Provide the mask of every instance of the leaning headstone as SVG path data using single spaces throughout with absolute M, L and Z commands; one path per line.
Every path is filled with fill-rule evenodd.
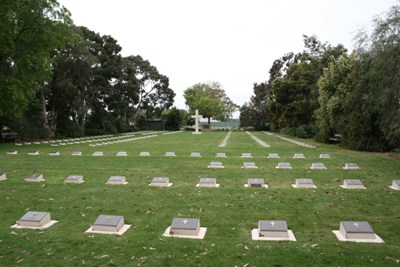
M 116 156 L 127 156 L 128 155 L 127 152 L 120 151 L 122 152 L 117 152 Z
M 365 221 L 341 221 L 339 231 L 332 231 L 340 241 L 356 242 L 375 243 L 385 243 L 373 230 L 369 223 Z
M 312 169 L 326 169 L 325 165 L 322 163 L 312 163 L 311 168 Z
M 277 166 L 275 167 L 278 169 L 292 169 L 291 165 L 289 164 L 291 163 L 283 162 L 279 162 Z
M 400 190 L 400 180 L 393 180 L 392 185 L 389 187 L 395 190 Z
M 267 188 L 269 187 L 267 186 L 269 185 L 265 184 L 264 179 L 260 178 L 249 178 L 247 182 L 248 183 L 244 185 L 244 187 Z
M 32 174 L 27 176 L 23 179 L 26 181 L 31 182 L 40 182 L 45 181 L 42 174 Z
M 78 175 L 70 175 L 63 181 L 66 183 L 82 183 L 84 182 L 83 177 L 84 176 Z
M 246 168 L 244 169 L 251 168 L 257 168 L 256 164 L 253 162 L 244 162 L 242 168 Z
M 39 152 L 36 150 L 28 152 L 28 155 L 33 155 L 34 156 L 39 155 Z
M 190 155 L 190 157 L 201 157 L 201 154 L 198 152 L 192 152 Z
M 8 179 L 7 178 L 5 173 L 0 173 L 0 181 Z
M 207 167 L 210 168 L 224 168 L 224 165 L 223 167 L 222 162 L 211 162 L 209 166 Z
M 125 224 L 123 216 L 105 215 L 99 215 L 94 223 L 89 229 L 84 232 L 87 233 L 111 234 L 121 235 L 125 233 L 131 226 L 132 225 Z
M 345 167 L 344 165 L 343 169 L 355 170 L 353 169 L 359 169 L 361 168 L 357 165 L 359 164 L 353 163 L 345 163 Z
M 53 220 L 51 220 L 51 216 L 49 212 L 43 212 L 29 211 L 24 215 L 21 218 L 15 222 L 17 223 L 13 225 L 12 224 L 11 228 L 20 228 L 39 229 L 45 229 L 57 223 L 57 221 Z
M 169 178 L 165 177 L 154 177 L 151 182 L 150 185 L 151 186 L 167 187 L 171 187 L 172 185 L 173 184 L 169 182 Z
M 175 152 L 167 152 L 166 151 L 165 156 L 170 157 L 175 157 L 176 156 Z
M 217 184 L 216 178 L 200 178 L 200 180 L 198 184 L 196 184 L 196 187 L 218 187 L 221 185 Z
M 252 158 L 252 154 L 250 153 L 242 153 L 241 158 Z
M 17 150 L 10 150 L 12 151 L 8 151 L 7 154 L 8 155 L 17 155 L 18 154 Z
M 177 237 L 184 238 L 199 239 L 203 239 L 205 236 L 207 229 L 206 227 L 200 227 L 200 221 L 199 219 L 191 218 L 173 218 L 173 220 L 171 224 L 166 230 L 163 235 L 165 237 Z
M 53 156 L 59 156 L 60 155 L 59 151 L 52 151 L 48 153 L 50 154 L 48 155 Z
M 280 158 L 278 154 L 274 153 L 270 153 L 268 156 L 268 158 Z
M 73 151 L 71 155 L 74 156 L 81 156 L 82 154 L 82 152 L 80 151 L 74 151 L 74 153 Z
M 97 151 L 93 153 L 93 156 L 99 157 L 103 156 L 103 152 L 99 151 Z
M 107 184 L 116 185 L 124 185 L 129 183 L 125 181 L 127 180 L 126 179 L 125 176 L 112 176 L 108 179 Z
M 258 228 L 252 230 L 252 240 L 256 240 L 277 241 L 297 241 L 292 231 L 288 229 L 286 221 L 282 220 L 260 220 L 258 223 Z
M 297 188 L 317 188 L 314 184 L 312 179 L 308 179 L 300 178 L 295 180 L 295 184 L 292 184 L 292 187 Z
M 293 159 L 305 158 L 304 154 L 294 154 Z
M 320 154 L 319 158 L 325 158 L 323 159 L 331 158 L 329 154 Z
M 220 157 L 224 158 L 227 157 L 225 153 L 218 153 L 217 152 L 216 157 Z
M 354 179 L 346 179 L 343 181 L 343 185 L 341 185 L 342 188 L 349 189 L 366 189 L 366 188 L 361 181 L 362 180 Z
M 148 152 L 140 152 L 139 156 L 150 156 L 150 153 Z

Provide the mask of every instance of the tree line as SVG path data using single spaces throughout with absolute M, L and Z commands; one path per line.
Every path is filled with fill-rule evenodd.
M 0 129 L 9 128 L 26 138 L 38 138 L 60 136 L 81 136 L 87 134 L 95 134 L 124 132 L 135 128 L 143 127 L 143 120 L 177 115 L 176 108 L 170 112 L 166 112 L 173 106 L 175 94 L 169 86 L 169 78 L 158 72 L 157 68 L 139 55 L 135 56 L 122 57 L 120 44 L 113 37 L 96 33 L 87 28 L 74 25 L 69 11 L 54 0 L 3 0 L 0 12 L 0 94 Z M 181 118 L 186 115 L 179 111 Z
M 240 109 L 240 119 L 242 127 L 251 127 L 258 130 L 267 130 L 278 131 L 304 138 L 313 138 L 321 142 L 329 142 L 329 138 L 336 134 L 341 134 L 341 145 L 355 150 L 378 151 L 386 151 L 400 149 L 400 5 L 394 5 L 384 15 L 373 20 L 373 29 L 370 34 L 365 31 L 360 31 L 356 37 L 356 47 L 350 54 L 343 45 L 332 46 L 327 43 L 323 43 L 314 36 L 304 36 L 304 51 L 300 53 L 289 53 L 274 61 L 269 71 L 269 80 L 262 83 L 254 83 L 253 89 L 254 93 L 249 102 L 245 103 Z

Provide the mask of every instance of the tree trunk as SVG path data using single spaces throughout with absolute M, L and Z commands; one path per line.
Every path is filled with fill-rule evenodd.
M 41 110 L 43 121 L 43 126 L 47 133 L 48 138 L 53 138 L 55 135 L 56 122 L 53 122 L 51 126 L 49 123 L 46 105 L 46 97 L 44 91 L 45 90 L 40 90 Z M 52 116 L 52 120 L 54 117 L 55 116 Z M 54 113 L 54 108 L 53 111 Z

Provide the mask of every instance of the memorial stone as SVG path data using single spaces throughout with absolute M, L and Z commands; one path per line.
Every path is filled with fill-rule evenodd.
M 291 163 L 283 162 L 279 162 L 277 166 L 276 167 L 276 168 L 281 169 L 292 169 L 291 165 L 289 164 Z
M 218 153 L 217 152 L 216 157 L 220 157 L 224 158 L 227 157 L 225 153 Z
M 326 159 L 331 158 L 329 154 L 320 154 L 319 158 L 323 158 Z
M 391 188 L 396 190 L 400 190 L 400 180 L 393 180 L 391 187 Z
M 217 187 L 219 186 L 216 181 L 216 178 L 200 178 L 200 180 L 198 184 L 197 183 L 197 187 Z
M 99 151 L 97 151 L 93 153 L 93 156 L 99 157 L 103 156 L 103 152 Z
M 46 212 L 41 212 L 29 211 L 16 222 L 18 226 L 35 227 L 41 227 L 45 225 L 50 222 L 51 222 L 51 218 L 50 213 Z
M 305 158 L 304 154 L 294 154 L 293 159 Z
M 26 181 L 31 182 L 39 182 L 44 181 L 43 176 L 42 174 L 32 174 L 27 176 L 23 179 Z
M 0 173 L 0 181 L 8 179 L 7 178 L 5 173 Z
M 242 168 L 246 168 L 244 169 L 251 168 L 257 168 L 256 164 L 253 162 L 244 162 Z
M 224 165 L 223 167 L 222 162 L 211 162 L 209 166 L 207 167 L 210 168 L 224 168 Z
M 17 155 L 18 154 L 17 150 L 10 150 L 12 151 L 8 151 L 7 154 L 10 155 Z
M 116 156 L 127 156 L 128 155 L 127 152 L 120 151 L 122 152 L 117 152 Z
M 356 179 L 346 179 L 343 181 L 343 185 L 341 187 L 348 189 L 366 189 L 362 182 L 360 180 Z
M 368 222 L 343 221 L 342 221 L 340 223 L 340 227 L 339 231 L 343 237 L 347 238 L 348 239 L 375 239 L 376 235 L 372 228 L 369 224 Z
M 200 221 L 199 219 L 185 218 L 173 218 L 170 229 L 170 235 L 181 235 L 196 236 L 199 234 L 200 228 Z
M 268 158 L 280 158 L 278 154 L 274 153 L 270 153 L 268 156 Z
M 176 156 L 175 152 L 167 152 L 166 151 L 165 156 L 170 157 L 175 157 Z
M 325 165 L 322 163 L 312 163 L 311 168 L 312 169 L 326 169 Z
M 92 230 L 95 231 L 116 232 L 120 231 L 124 225 L 124 217 L 122 216 L 101 215 L 100 215 L 99 215 L 96 220 L 92 226 Z
M 308 179 L 300 178 L 295 180 L 295 184 L 294 187 L 301 188 L 316 188 L 316 186 L 314 184 L 312 179 Z
M 361 168 L 357 165 L 359 164 L 353 163 L 345 163 L 345 165 L 344 169 L 354 170 L 355 169 L 359 169 Z
M 140 152 L 139 156 L 150 156 L 150 153 L 148 152 Z
M 249 178 L 247 183 L 247 187 L 256 187 L 260 188 L 265 186 L 265 184 L 264 179 L 260 178 Z
M 258 224 L 258 227 L 259 235 L 265 237 L 274 237 L 287 238 L 289 237 L 287 225 L 286 221 L 282 220 L 260 220 Z
M 63 181 L 66 183 L 82 183 L 84 182 L 83 177 L 84 176 L 78 175 L 70 175 Z
M 241 158 L 252 158 L 252 154 L 250 153 L 242 153 Z
M 82 152 L 80 151 L 75 151 L 70 155 L 75 156 L 81 156 L 82 154 Z
M 150 185 L 153 186 L 158 186 L 167 187 L 171 185 L 173 185 L 169 182 L 169 178 L 165 177 L 154 177 L 152 180 Z
M 120 184 L 127 184 L 125 176 L 112 176 L 108 179 L 107 184 L 115 185 Z
M 201 157 L 201 154 L 198 152 L 192 152 L 190 155 L 190 157 Z

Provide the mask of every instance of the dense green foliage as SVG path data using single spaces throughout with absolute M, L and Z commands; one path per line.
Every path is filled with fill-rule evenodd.
M 270 76 L 268 82 L 254 85 L 254 95 L 249 102 L 241 107 L 241 125 L 258 129 L 268 128 L 305 138 L 314 136 L 319 141 L 327 142 L 335 134 L 342 134 L 341 145 L 352 149 L 361 150 L 382 151 L 400 148 L 400 29 L 400 6 L 395 5 L 382 17 L 377 17 L 374 21 L 374 29 L 370 37 L 363 31 L 357 36 L 358 46 L 349 56 L 342 45 L 333 47 L 328 44 L 323 44 L 314 37 L 304 37 L 305 49 L 302 53 L 296 54 L 290 53 L 275 61 L 270 70 Z

